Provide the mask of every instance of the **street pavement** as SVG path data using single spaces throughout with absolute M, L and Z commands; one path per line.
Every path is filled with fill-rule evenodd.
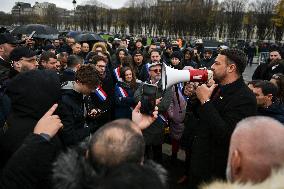
M 178 179 L 184 174 L 184 166 L 185 154 L 183 150 L 180 150 L 178 154 L 178 159 L 176 162 L 172 162 L 170 157 L 171 155 L 171 146 L 169 143 L 165 143 L 164 145 L 163 143 L 163 166 L 168 170 L 169 174 L 169 181 L 170 189 L 183 189 L 187 188 L 186 185 L 187 184 L 177 184 Z M 246 82 L 249 81 L 251 81 L 252 76 L 255 70 L 258 65 L 255 57 L 254 62 L 255 63 L 251 66 L 247 66 L 243 74 L 243 77 Z

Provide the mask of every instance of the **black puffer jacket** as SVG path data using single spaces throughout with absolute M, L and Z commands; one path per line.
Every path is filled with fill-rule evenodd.
M 74 145 L 80 142 L 86 137 L 90 135 L 90 128 L 85 125 L 84 106 L 84 104 L 83 95 L 79 93 L 74 90 L 74 82 L 70 81 L 69 80 L 62 88 L 62 94 L 61 101 L 59 105 L 59 114 L 61 119 L 64 126 L 60 134 L 60 137 L 66 147 L 67 146 Z

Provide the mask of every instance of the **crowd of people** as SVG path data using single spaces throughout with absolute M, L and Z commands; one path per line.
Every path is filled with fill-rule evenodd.
M 249 62 L 244 51 L 235 48 L 221 47 L 215 52 L 200 45 L 182 47 L 177 41 L 161 41 L 158 47 L 155 42 L 146 47 L 141 39 L 131 42 L 126 39 L 92 43 L 75 41 L 72 37 L 55 39 L 41 49 L 32 38 L 18 39 L 9 34 L 0 34 L 0 139 L 1 169 L 0 188 L 114 188 L 167 188 L 167 171 L 160 165 L 164 165 L 162 147 L 165 140 L 165 128 L 169 127 L 170 142 L 172 147 L 171 163 L 177 161 L 178 152 L 181 147 L 185 152 L 184 175 L 178 182 L 187 184 L 189 188 L 197 188 L 202 184 L 219 179 L 230 182 L 243 182 L 262 183 L 269 177 L 274 169 L 281 169 L 284 158 L 284 150 L 281 144 L 284 134 L 284 64 L 281 57 L 282 49 L 275 46 L 270 49 L 268 62 L 257 67 L 251 81 L 245 82 L 242 75 Z M 213 70 L 213 79 L 204 83 L 189 82 L 175 84 L 164 91 L 162 87 L 162 64 L 178 70 L 204 68 Z M 143 88 L 147 83 L 157 87 L 155 95 L 155 108 L 146 112 L 142 110 L 146 105 Z M 201 186 L 207 188 L 227 187 L 231 183 L 215 183 L 208 186 Z

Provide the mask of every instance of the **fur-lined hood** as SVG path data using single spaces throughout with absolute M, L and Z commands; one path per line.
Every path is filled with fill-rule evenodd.
M 81 143 L 79 147 L 68 149 L 67 152 L 63 153 L 59 156 L 54 164 L 53 173 L 52 177 L 54 189 L 76 189 L 95 188 L 99 181 L 102 177 L 102 175 L 98 174 L 91 165 L 85 158 L 85 154 L 87 147 L 87 143 Z M 143 166 L 152 169 L 157 174 L 160 179 L 161 183 L 165 186 L 167 185 L 167 172 L 161 165 L 157 164 L 152 161 L 146 161 Z
M 260 183 L 256 184 L 249 183 L 243 184 L 237 183 L 219 182 L 218 181 L 213 183 L 206 186 L 200 187 L 202 189 L 284 189 L 284 167 L 283 169 L 278 171 L 274 171 L 271 176 L 264 181 Z

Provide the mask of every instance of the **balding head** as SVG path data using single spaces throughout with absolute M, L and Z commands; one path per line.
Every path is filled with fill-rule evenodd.
M 270 174 L 272 169 L 276 169 L 281 167 L 284 161 L 284 145 L 282 145 L 284 142 L 284 126 L 279 122 L 271 118 L 267 117 L 259 116 L 247 118 L 239 122 L 233 134 L 232 133 L 227 169 L 227 174 L 228 180 L 232 181 L 247 182 L 249 181 L 254 182 L 260 182 L 267 178 Z
M 89 150 L 89 156 L 90 160 L 94 166 L 101 166 L 110 167 L 118 165 L 125 162 L 138 163 L 142 163 L 144 155 L 144 149 L 145 145 L 142 134 L 140 130 L 132 121 L 125 119 L 119 119 L 106 124 L 97 131 L 93 136 L 90 143 Z

